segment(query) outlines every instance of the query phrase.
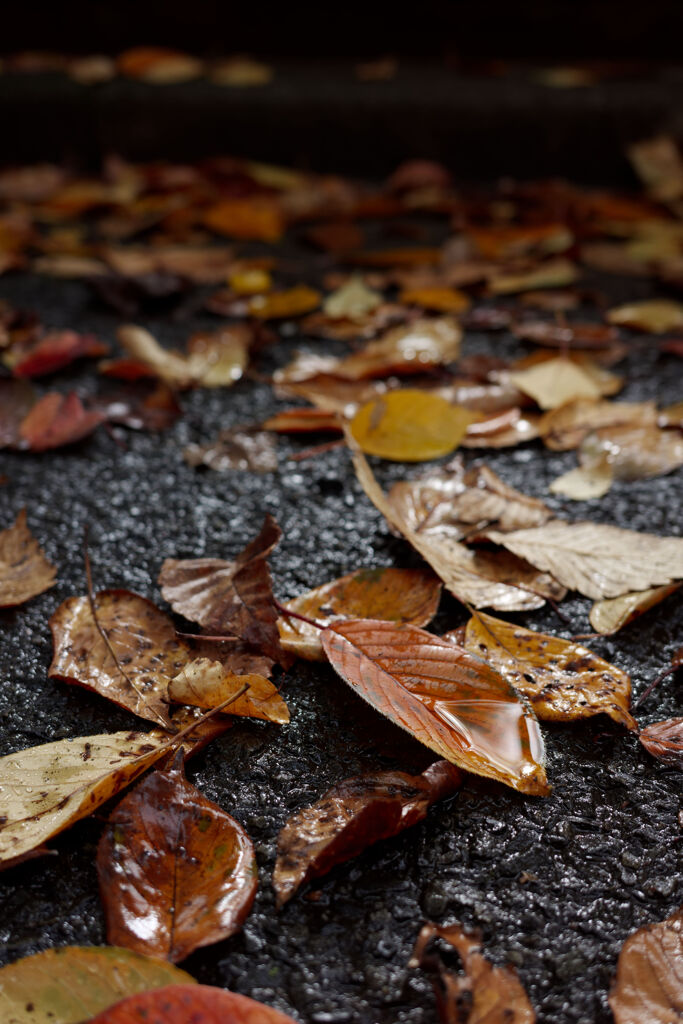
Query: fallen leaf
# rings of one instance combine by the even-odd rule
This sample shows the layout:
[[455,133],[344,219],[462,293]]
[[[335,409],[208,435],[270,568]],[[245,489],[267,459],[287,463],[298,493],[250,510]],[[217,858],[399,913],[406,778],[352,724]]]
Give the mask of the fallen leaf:
[[36,403],[36,395],[32,387],[25,381],[0,378],[0,449],[7,447],[15,447],[20,444],[21,436],[21,424]]
[[366,453],[397,461],[423,461],[447,455],[460,443],[473,416],[470,411],[452,405],[446,400],[427,391],[415,389],[400,389],[376,398],[361,407],[352,419],[349,429],[356,443]]
[[614,475],[608,463],[604,459],[587,466],[581,465],[563,474],[552,481],[548,488],[550,492],[573,500],[589,500],[599,498],[605,495],[610,489],[614,480]]
[[273,874],[273,886],[277,895],[277,907],[283,906],[306,881],[325,874],[337,865],[351,859],[376,842],[393,836],[423,820],[432,804],[456,793],[462,783],[462,773],[447,761],[438,761],[416,777],[399,771],[375,772],[345,780],[328,790],[318,802],[293,814],[279,833],[277,858]]
[[148,331],[135,325],[126,325],[118,329],[117,336],[128,355],[148,366],[152,373],[168,384],[181,388],[197,385],[208,387],[228,386],[240,378],[247,363],[249,348],[253,338],[252,332],[246,324],[237,324],[212,332],[203,332],[195,335],[189,340],[187,357],[173,350],[164,349]]
[[178,703],[191,705],[206,709],[214,708],[225,701],[247,683],[250,689],[229,706],[229,715],[251,717],[282,724],[288,723],[290,719],[288,708],[275,686],[264,676],[257,674],[236,674],[227,672],[222,662],[206,658],[197,658],[187,663],[169,683],[169,699]]
[[21,423],[18,447],[26,447],[35,452],[42,452],[77,442],[92,433],[104,420],[103,414],[95,410],[86,410],[81,400],[74,392],[64,395],[49,392],[33,406]]
[[483,258],[494,260],[510,260],[535,253],[549,255],[565,251],[572,246],[573,237],[566,225],[559,223],[514,225],[473,225],[466,228],[466,234]]
[[247,1024],[296,1024],[293,1019],[261,1003],[233,992],[208,986],[171,985],[163,988],[133,996],[113,1006],[92,1019],[88,1024],[190,1024]]
[[116,274],[129,280],[162,275],[178,276],[197,284],[222,284],[235,266],[234,251],[232,247],[221,245],[194,246],[190,245],[162,245],[138,247],[128,245],[119,247],[107,246],[99,250],[107,264]]
[[498,531],[488,531],[489,540],[504,546],[520,558],[525,558],[538,568],[549,572],[563,585],[595,600],[623,595],[629,592],[672,582],[683,577],[683,538],[655,536],[588,521],[574,523],[555,520],[542,526],[506,534]]
[[180,750],[169,767],[153,771],[130,793],[123,798],[109,818],[97,850],[97,868],[109,943],[175,962],[181,961],[196,949],[223,940],[240,929],[253,904],[258,882],[253,846],[245,831],[231,816],[206,798],[184,778],[183,756]]
[[251,316],[261,320],[282,319],[301,316],[317,308],[321,301],[321,295],[317,290],[302,284],[281,292],[271,292],[265,295],[255,296],[248,301],[248,311]]
[[468,621],[464,646],[467,651],[491,664],[518,691],[526,697],[540,720],[571,721],[604,713],[628,729],[637,730],[637,725],[629,711],[631,691],[630,677],[583,646],[561,638],[533,631],[479,612]]
[[639,737],[640,741],[647,751],[659,760],[666,764],[683,770],[683,718],[675,718],[651,724],[640,732]]
[[659,429],[655,424],[644,426],[623,424],[625,425],[601,428],[590,434],[582,441],[579,452],[580,463],[588,471],[594,466],[606,465],[613,478],[628,481],[651,478],[672,472],[683,464],[683,433],[677,429]]
[[330,253],[345,253],[361,247],[364,241],[362,229],[352,221],[345,220],[325,223],[307,229],[305,236],[307,241],[316,247]]
[[562,287],[575,283],[579,277],[579,271],[575,264],[567,260],[559,259],[547,261],[529,270],[516,272],[504,270],[497,271],[488,278],[488,288],[494,295],[503,294],[508,294],[545,288],[553,288]]
[[302,333],[313,337],[354,342],[360,339],[371,339],[391,326],[404,322],[410,318],[410,312],[403,306],[396,303],[384,302],[362,316],[346,317],[332,317],[321,311],[310,313],[299,322]]
[[543,741],[535,717],[499,673],[464,650],[414,626],[360,619],[334,624],[323,632],[321,640],[325,653],[338,674],[368,703],[442,757],[470,772],[498,780],[526,794],[545,795],[549,790],[543,765],[544,752]]
[[673,1024],[683,1011],[683,992],[681,986],[681,977],[683,973],[683,910],[679,909],[665,920],[638,929],[625,942],[620,953],[616,974],[609,997],[609,1003],[615,1018],[615,1024]]
[[52,587],[55,582],[57,570],[47,559],[39,545],[26,525],[26,509],[21,509],[13,526],[0,532],[0,608],[12,607],[23,603]]
[[142,46],[129,49],[119,54],[116,60],[117,68],[120,74],[155,84],[167,84],[185,82],[200,76],[203,71],[203,64],[196,58],[182,52],[162,47]]
[[651,196],[658,201],[667,202],[678,199],[683,195],[683,164],[678,147],[674,139],[660,135],[630,144],[627,148],[627,154],[636,172]]
[[27,378],[45,375],[56,371],[83,357],[98,357],[106,355],[109,351],[109,346],[92,334],[80,334],[72,330],[50,331],[29,345],[12,346],[2,359],[11,370],[14,376]]
[[[460,924],[444,926],[427,923],[421,929],[409,967],[421,967],[432,974],[439,1015],[443,1024],[534,1024],[536,1017],[527,995],[511,965],[503,968],[491,964],[481,953],[481,941],[478,935],[466,932]],[[460,959],[464,976],[446,967],[441,957],[427,951],[433,939],[441,939],[455,949]]]
[[339,288],[325,298],[322,309],[325,315],[332,318],[361,318],[370,313],[382,304],[383,299],[382,294],[367,287],[362,276],[358,274],[354,274]]
[[[392,386],[391,382],[377,381],[358,381],[342,380],[332,375],[324,373],[300,381],[294,380],[284,380],[280,375],[282,371],[277,371],[274,378],[276,385],[276,395],[302,398],[314,404],[317,408],[347,416],[352,416],[359,406],[377,395],[386,393]],[[398,379],[394,378],[393,387],[399,387]]]
[[298,408],[284,410],[267,419],[262,425],[263,429],[280,433],[300,433],[321,432],[344,433],[337,413],[320,409]]
[[415,305],[427,310],[442,313],[461,313],[468,309],[471,303],[470,298],[463,292],[455,288],[447,287],[426,287],[404,288],[399,295],[399,301],[407,305]]
[[551,321],[538,320],[517,322],[512,329],[517,338],[552,347],[588,349],[599,349],[609,347],[619,340],[620,336],[616,328],[602,324],[584,323],[556,323]]
[[381,267],[407,267],[437,265],[442,262],[442,251],[436,247],[414,247],[377,250],[366,252],[355,252],[347,254],[345,258],[351,263],[362,266]]
[[242,240],[256,240],[266,242],[277,242],[283,235],[286,225],[282,209],[277,199],[264,196],[252,196],[244,198],[228,198],[221,200],[206,211],[203,220],[206,227],[218,234]]
[[0,864],[14,861],[43,844],[78,820],[89,815],[152,765],[169,747],[170,737],[160,742],[142,733],[126,731],[58,741],[15,752],[0,759]]
[[47,950],[0,968],[0,1011],[6,1024],[79,1024],[124,998],[142,991],[170,984],[194,985],[193,979],[179,968],[125,949],[106,947],[65,946]]
[[[285,603],[284,608],[313,620],[322,627],[347,619],[369,618],[423,626],[428,624],[436,613],[441,593],[441,582],[431,572],[418,569],[379,568],[358,570],[316,588]],[[308,622],[283,616],[277,621],[283,648],[300,657],[308,660],[325,661],[325,656],[320,639],[321,630]]]
[[662,334],[683,328],[683,304],[667,299],[654,299],[630,303],[609,310],[606,317],[610,323],[635,329],[649,333]]
[[182,409],[178,403],[173,389],[160,380],[143,380],[128,382],[125,388],[117,392],[99,396],[94,401],[94,408],[103,414],[107,422],[123,425],[131,429],[159,431],[167,429],[182,415]]
[[538,426],[539,419],[538,415],[531,413],[524,413],[519,407],[472,422],[468,428],[460,447],[469,448],[497,448],[514,447],[527,441],[536,439],[539,435]]
[[97,619],[93,615],[88,596],[69,598],[60,605],[49,620],[54,646],[53,659],[48,671],[50,677],[90,689],[144,718],[169,728],[168,699],[168,683],[189,658],[189,647],[177,638],[173,621],[146,598],[126,590],[104,590],[92,596]]
[[657,410],[654,402],[631,403],[627,402],[613,402],[601,399],[577,398],[569,401],[545,413],[541,418],[539,425],[539,431],[547,447],[561,451],[576,448],[589,433],[604,427],[611,427],[629,424],[644,426],[654,425],[657,420]]
[[453,362],[459,357],[462,334],[461,326],[451,317],[416,319],[408,324],[394,327],[360,351],[337,362],[333,369],[326,371],[347,379],[358,380],[387,375],[391,373],[406,374],[423,372],[430,367]]
[[176,612],[199,624],[209,633],[217,635],[233,635],[258,648],[274,660],[289,664],[289,657],[283,657],[277,626],[277,615],[272,594],[272,582],[269,568],[266,560],[283,535],[273,516],[267,515],[259,535],[232,561],[213,558],[204,558],[183,560],[165,559],[158,580],[163,596]]
[[204,465],[220,473],[230,470],[247,470],[258,473],[277,472],[278,466],[275,441],[267,431],[252,427],[238,427],[223,431],[212,441],[203,445],[195,444],[187,445],[183,451],[184,460],[191,466]]
[[274,70],[271,66],[247,56],[235,56],[218,61],[212,67],[210,77],[213,82],[219,85],[243,88],[264,85],[271,81],[274,75]]
[[510,373],[510,379],[513,384],[536,401],[541,409],[554,409],[573,399],[598,399],[601,394],[601,390],[590,375],[584,369],[568,359],[560,356],[537,364],[528,368]]
[[624,594],[614,598],[596,601],[591,608],[590,617],[591,626],[598,633],[608,635],[614,633],[640,616],[679,589],[680,584],[667,585]]
[[247,267],[231,272],[228,280],[230,289],[239,296],[260,294],[271,291],[273,285],[272,277],[268,270],[260,267]]

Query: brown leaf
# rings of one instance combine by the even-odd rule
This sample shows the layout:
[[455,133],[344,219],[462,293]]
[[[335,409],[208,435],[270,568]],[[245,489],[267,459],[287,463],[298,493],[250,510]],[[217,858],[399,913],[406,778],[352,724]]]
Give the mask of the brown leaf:
[[158,84],[180,83],[196,78],[203,73],[203,65],[198,59],[182,52],[163,47],[141,46],[129,49],[119,54],[116,60],[118,72],[124,76]]
[[204,465],[216,471],[243,470],[259,473],[275,472],[278,468],[275,441],[268,431],[246,426],[222,431],[214,440],[205,444],[190,444],[183,449],[183,457],[190,466]]
[[263,422],[262,429],[282,433],[301,433],[320,432],[343,433],[337,413],[320,409],[312,409],[299,407],[281,411]]
[[675,718],[654,723],[642,730],[639,736],[640,741],[647,751],[659,760],[666,764],[683,770],[683,718]]
[[[168,712],[168,683],[189,658],[189,647],[178,639],[171,619],[144,597],[125,590],[106,590],[93,595],[97,621],[93,617],[88,597],[72,597],[63,602],[50,619],[54,650],[49,676],[93,690],[142,717],[169,728],[171,723]],[[97,627],[97,623],[107,639],[106,643]]]
[[596,632],[602,634],[610,634],[614,633],[640,616],[679,589],[680,583],[668,585],[624,594],[618,597],[596,601],[593,605],[590,614],[590,624]]
[[[534,1011],[514,969],[509,966],[503,968],[492,965],[482,954],[480,936],[467,932],[458,924],[444,926],[427,923],[422,927],[409,967],[422,967],[433,975],[438,1011],[443,1024],[534,1024],[536,1017]],[[464,975],[456,974],[446,967],[439,956],[428,952],[429,943],[438,938],[446,942],[459,954]]]
[[651,478],[672,472],[683,464],[683,432],[675,428],[662,430],[653,424],[644,426],[624,424],[620,426],[603,427],[590,434],[582,441],[579,453],[580,464],[587,469],[603,463],[608,466],[613,478],[630,481]]
[[427,310],[440,313],[461,313],[468,309],[471,303],[470,299],[463,291],[450,287],[427,286],[427,287],[404,288],[399,295],[399,301],[407,305],[415,305]]
[[361,407],[354,416],[349,427],[350,434],[362,451],[387,459],[413,462],[434,459],[451,453],[464,437],[468,426],[476,416],[468,410],[453,405],[445,399],[428,391],[414,388],[405,388],[392,391],[373,399]]
[[512,447],[534,439],[539,436],[538,426],[539,418],[537,414],[524,412],[519,408],[511,408],[499,413],[492,414],[470,424],[461,443],[462,448],[499,448]]
[[27,383],[23,381],[0,378],[0,449],[7,447],[14,447],[19,445],[21,437],[21,424],[36,403],[36,396],[32,387]]
[[617,329],[603,324],[583,323],[566,323],[562,324],[542,320],[526,321],[515,323],[513,330],[517,338],[552,347],[563,348],[598,349],[610,347],[621,337]]
[[566,225],[559,223],[547,223],[549,224],[469,226],[465,232],[482,257],[494,260],[509,260],[534,253],[547,255],[564,251],[572,245],[573,237]]
[[442,757],[468,771],[500,781],[527,794],[544,795],[550,792],[543,765],[544,745],[535,717],[498,672],[460,648],[417,627],[372,620],[351,620],[328,627],[322,635],[322,645],[334,669],[368,703]]
[[281,538],[281,530],[272,516],[267,515],[260,533],[232,562],[213,558],[179,560],[165,559],[158,580],[164,597],[178,613],[199,624],[209,633],[217,635],[231,634],[260,649],[268,656],[285,664],[290,663],[280,644],[270,571],[266,560]]
[[576,399],[596,399],[600,397],[601,390],[592,377],[581,366],[562,356],[541,362],[527,368],[511,373],[510,378],[513,384],[536,401],[542,410],[554,409]]
[[324,223],[307,229],[305,233],[306,240],[316,247],[330,253],[345,253],[362,247],[364,240],[362,229],[355,223],[347,220]]
[[302,284],[284,291],[255,296],[248,302],[248,311],[250,315],[260,320],[283,319],[298,317],[315,309],[320,305],[322,296],[317,290]]
[[166,770],[155,770],[123,799],[111,815],[98,847],[97,866],[109,943],[175,962],[185,959],[194,950],[226,938],[240,929],[254,901],[257,885],[257,872],[253,846],[245,831],[232,817],[206,798],[184,778],[181,751]]
[[268,196],[252,196],[244,198],[226,198],[211,206],[204,214],[204,224],[218,234],[238,239],[276,242],[281,238],[286,226],[281,205],[276,199]]
[[649,333],[660,334],[666,333],[683,328],[683,304],[667,299],[654,299],[634,302],[608,310],[607,318],[610,323],[628,327]]
[[277,858],[273,874],[273,886],[277,895],[277,907],[283,906],[306,881],[325,874],[337,865],[351,859],[376,842],[391,837],[423,820],[432,804],[457,792],[461,784],[463,774],[447,761],[437,761],[419,775],[414,776],[398,771],[376,772],[345,780],[328,790],[318,802],[293,814],[279,833]]
[[131,1024],[143,1021],[153,1024],[245,1024],[295,1024],[292,1018],[264,1004],[242,995],[213,986],[174,984],[129,997],[105,1010],[91,1020],[89,1024]]
[[208,658],[197,658],[187,663],[169,683],[169,698],[173,701],[209,709],[216,707],[225,701],[247,683],[250,689],[231,704],[227,710],[230,715],[256,718],[282,724],[288,723],[290,719],[288,708],[275,686],[264,676],[257,674],[235,674],[227,672],[222,663]]
[[193,386],[214,387],[229,386],[241,377],[247,362],[249,349],[253,336],[252,332],[246,324],[237,324],[212,332],[205,332],[194,335],[189,342],[187,355],[163,348],[148,331],[135,325],[126,325],[119,328],[117,335],[123,347],[130,356],[146,365],[153,374],[168,384],[182,389]]
[[0,532],[0,608],[19,605],[54,586],[57,570],[47,559],[26,525],[26,509],[21,509],[13,526]]
[[104,420],[103,414],[96,410],[87,411],[78,396],[73,392],[63,396],[56,393],[46,394],[33,406],[20,425],[20,440],[18,446],[29,448],[33,451],[46,451],[79,441],[93,432]]
[[[277,371],[274,378],[277,396],[298,397],[309,401],[319,409],[348,416],[352,416],[359,406],[378,395],[387,393],[390,389],[389,382],[375,381],[346,381],[326,373],[320,373],[300,381],[284,379],[281,375],[282,371]],[[398,387],[398,380],[394,378],[393,386]]]
[[553,450],[568,450],[578,447],[584,438],[593,431],[606,427],[614,427],[629,424],[645,427],[656,423],[658,413],[654,402],[633,403],[625,402],[613,402],[601,399],[579,398],[569,401],[543,415],[539,424],[539,431],[547,447]]
[[167,429],[182,415],[182,410],[172,389],[161,381],[153,380],[130,381],[123,389],[97,397],[93,406],[106,417],[107,422],[121,424],[131,429],[159,431]]
[[579,271],[575,264],[566,259],[556,259],[547,261],[527,270],[513,271],[503,269],[495,272],[488,279],[488,288],[494,294],[508,294],[545,288],[557,288],[572,284],[579,278]]
[[[317,622],[323,628],[334,622],[354,618],[369,618],[423,626],[428,624],[436,613],[441,593],[441,583],[431,572],[417,569],[378,568],[358,570],[316,588],[285,603],[284,607]],[[325,657],[320,638],[321,630],[307,622],[283,616],[278,622],[282,646],[299,657],[309,660],[325,661]]]
[[636,931],[624,943],[619,958],[616,975],[609,997],[609,1003],[615,1018],[615,1024],[673,1024],[683,1013],[683,910],[679,909],[664,921],[648,925]]
[[631,689],[630,677],[583,646],[560,638],[532,631],[479,612],[468,621],[464,647],[474,655],[492,665],[512,686],[526,697],[540,720],[571,721],[604,713],[628,729],[637,730],[637,724],[629,712]]

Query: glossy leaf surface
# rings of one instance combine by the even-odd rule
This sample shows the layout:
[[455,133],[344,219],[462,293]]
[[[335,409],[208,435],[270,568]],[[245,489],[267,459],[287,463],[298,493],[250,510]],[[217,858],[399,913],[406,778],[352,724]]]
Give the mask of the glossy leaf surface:
[[350,426],[351,435],[364,452],[397,461],[420,461],[432,459],[449,454],[464,437],[468,426],[475,417],[466,409],[452,405],[444,399],[429,392],[416,389],[400,389],[376,398],[361,407],[355,415]]
[[207,986],[195,986],[173,985],[126,999],[91,1020],[90,1024],[190,1024],[282,1024],[295,1024],[292,1018],[247,997],[221,989]]
[[609,998],[609,1003],[615,1018],[615,1024],[674,1024],[683,1014],[683,910],[677,910],[666,920],[640,928],[626,940],[620,954],[615,979]]
[[169,697],[172,701],[208,709],[216,707],[238,692],[246,683],[250,689],[229,705],[227,712],[231,715],[251,717],[284,724],[289,722],[289,713],[286,705],[275,686],[261,674],[235,674],[227,671],[221,662],[205,658],[199,658],[187,663],[169,683]]
[[640,741],[648,752],[664,763],[683,770],[683,718],[675,718],[651,724],[642,730],[639,736]]

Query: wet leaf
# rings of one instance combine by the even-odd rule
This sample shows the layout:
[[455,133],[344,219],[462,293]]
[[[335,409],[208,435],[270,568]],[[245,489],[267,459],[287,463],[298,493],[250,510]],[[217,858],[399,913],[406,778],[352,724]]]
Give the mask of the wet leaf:
[[83,357],[98,357],[106,355],[109,351],[109,346],[92,334],[80,334],[71,330],[48,332],[33,343],[10,348],[3,360],[16,377],[36,377],[52,373]]
[[462,448],[497,448],[514,447],[529,440],[533,440],[539,435],[538,426],[539,417],[535,414],[523,412],[520,408],[512,408],[500,413],[490,415],[474,422],[468,427],[465,437],[461,443]]
[[358,410],[350,424],[350,433],[364,452],[397,461],[423,461],[447,455],[459,444],[474,416],[470,411],[452,405],[446,400],[427,391],[415,389],[401,389],[373,399]]
[[657,423],[657,410],[654,402],[631,403],[627,402],[613,402],[601,399],[580,398],[569,401],[545,413],[540,419],[539,430],[546,446],[554,450],[568,450],[578,447],[588,434],[604,427],[615,427],[628,424],[645,427]]
[[[378,568],[358,570],[316,588],[285,603],[284,607],[312,619],[323,627],[344,619],[367,618],[424,626],[428,624],[436,613],[441,593],[441,582],[429,571],[413,569]],[[281,617],[278,623],[283,648],[303,659],[325,661],[325,656],[320,639],[321,630],[303,620]]]
[[647,751],[659,760],[666,764],[683,770],[683,718],[675,718],[651,724],[641,731],[639,737],[640,741]]
[[323,303],[323,313],[332,318],[361,318],[370,313],[383,303],[383,298],[381,293],[368,288],[360,274],[354,274],[338,289],[326,297]]
[[141,596],[125,590],[104,590],[93,596],[97,622],[93,616],[88,596],[67,598],[50,618],[54,650],[49,676],[90,689],[139,715],[165,727],[171,726],[168,711],[168,683],[189,658],[189,647],[178,639],[172,620],[151,602]]
[[411,490],[400,495],[386,496],[377,483],[363,454],[354,450],[353,458],[356,474],[367,495],[394,528],[403,535],[431,566],[452,593],[461,600],[477,607],[491,607],[501,611],[526,610],[541,607],[547,596],[560,601],[567,591],[549,576],[538,572],[522,559],[499,557],[497,552],[474,552],[458,542],[447,530],[441,530],[438,525],[429,529],[428,512],[418,520],[413,517]]
[[270,571],[266,560],[283,535],[273,516],[267,515],[260,533],[233,561],[211,558],[181,560],[165,559],[158,580],[164,597],[175,611],[202,626],[208,633],[216,635],[231,634],[260,649],[268,656],[285,664],[289,662],[280,645]]
[[299,325],[303,334],[321,338],[355,342],[360,339],[371,339],[384,330],[396,324],[405,322],[409,317],[409,313],[404,306],[395,303],[383,302],[370,312],[352,317],[332,317],[321,311],[310,313],[301,320]]
[[169,746],[169,737],[162,741],[138,732],[119,732],[58,741],[30,748],[0,758],[0,863],[7,865],[29,851],[34,850],[78,820],[89,815],[137,777],[159,758]]
[[218,706],[248,683],[249,690],[230,705],[228,711],[229,715],[251,717],[282,724],[288,723],[290,719],[288,708],[275,686],[261,674],[235,674],[227,671],[223,663],[207,658],[198,658],[187,663],[169,683],[169,699],[176,702],[210,709]]
[[65,946],[26,957],[0,969],[0,1013],[5,1024],[79,1024],[125,997],[153,988],[170,984],[194,985],[193,979],[179,968],[125,949],[102,947]]
[[56,393],[46,394],[33,406],[20,425],[20,438],[18,447],[26,447],[37,452],[46,451],[79,441],[93,432],[104,420],[103,414],[95,410],[86,410],[78,396],[73,392],[63,396]]
[[280,204],[273,198],[261,196],[257,197],[252,196],[245,198],[226,198],[211,206],[204,215],[204,224],[215,233],[237,239],[276,242],[282,237],[286,225]]
[[266,295],[255,296],[248,302],[248,311],[250,315],[260,320],[283,319],[298,317],[315,309],[320,305],[322,296],[317,290],[302,284],[281,292],[271,292]]
[[567,523],[558,519],[542,526],[506,534],[490,530],[487,537],[539,568],[549,572],[563,585],[595,600],[623,595],[630,592],[683,579],[683,538],[663,537],[618,528],[610,525],[588,522]]
[[427,287],[404,288],[399,295],[399,301],[407,305],[415,305],[430,311],[442,313],[461,313],[469,308],[471,301],[465,293],[457,289],[448,287]]
[[579,466],[563,474],[551,482],[548,489],[553,493],[574,500],[589,500],[602,497],[609,491],[614,480],[613,472],[605,460],[600,460],[588,466]]
[[[443,1024],[534,1024],[536,1017],[534,1011],[514,969],[509,966],[503,968],[492,965],[481,953],[481,941],[478,935],[466,932],[460,924],[444,926],[427,923],[422,927],[409,967],[421,967],[432,974],[439,1014]],[[433,939],[441,939],[455,949],[460,958],[464,975],[455,973],[446,967],[439,955],[427,952]]]
[[626,593],[618,597],[596,601],[591,608],[590,617],[591,626],[597,633],[606,634],[614,633],[640,616],[679,589],[680,584],[671,584],[636,592]]
[[258,473],[277,472],[278,466],[275,441],[268,431],[252,427],[238,427],[223,431],[212,441],[205,444],[191,444],[184,447],[183,454],[186,462],[191,466],[199,466],[204,465],[218,472],[233,470],[246,470]]
[[198,986],[173,985],[131,997],[103,1012],[91,1020],[89,1024],[188,1024],[190,1020],[194,1024],[297,1024],[291,1018],[263,1004],[236,993],[208,986]]
[[514,225],[481,225],[467,227],[466,235],[476,247],[480,255],[488,259],[497,260],[509,260],[532,253],[547,254],[562,252],[569,248],[573,242],[572,234],[564,224],[558,223]]
[[16,606],[54,586],[57,569],[48,561],[38,543],[32,535],[26,524],[26,510],[22,509],[19,513],[13,526],[0,532],[0,608]]
[[554,409],[574,399],[597,399],[602,394],[599,386],[583,367],[564,357],[557,357],[509,374],[513,384],[536,401],[541,409]]
[[626,728],[636,730],[638,726],[629,711],[631,691],[630,677],[583,646],[560,638],[526,629],[482,613],[478,613],[468,621],[464,646],[469,652],[490,664],[517,690],[526,696],[540,720],[571,721],[604,713]]
[[550,321],[537,320],[533,321],[522,321],[514,325],[514,334],[518,338],[550,347],[588,349],[608,348],[619,340],[620,335],[616,328],[602,324],[584,323],[567,323],[561,324]]
[[651,924],[637,930],[625,941],[620,954],[615,978],[609,997],[609,1003],[615,1018],[615,1024],[672,1024],[683,1014],[683,989],[680,982],[683,972],[683,910],[679,909],[664,921]]
[[351,859],[376,842],[391,837],[423,820],[432,804],[457,792],[462,782],[462,773],[447,761],[438,761],[416,777],[399,771],[376,772],[345,780],[328,790],[318,802],[293,814],[278,835],[278,853],[273,875],[278,907],[283,906],[306,881],[325,874],[337,865]]
[[647,479],[672,472],[683,464],[683,433],[676,428],[662,430],[653,424],[649,426],[625,425],[602,428],[588,435],[581,443],[579,454],[580,463],[587,471],[595,466],[606,465],[614,479],[629,480]]
[[528,794],[543,795],[549,792],[543,764],[544,746],[535,717],[498,672],[464,650],[414,626],[359,619],[332,625],[322,633],[322,645],[333,667],[365,701],[442,757],[465,770],[495,779]]
[[[352,415],[360,405],[380,394],[384,394],[391,389],[386,381],[356,381],[342,380],[332,375],[322,373],[300,381],[283,379],[278,371],[275,376],[276,386],[276,394],[301,398],[311,402],[319,409],[337,413],[348,416]],[[398,388],[398,379],[394,379],[393,386]]]
[[135,325],[127,325],[119,328],[117,335],[126,352],[135,360],[142,362],[156,376],[168,384],[181,388],[194,386],[213,387],[229,386],[241,377],[248,360],[248,354],[253,335],[246,324],[237,324],[212,332],[205,332],[194,335],[189,342],[187,355],[163,348],[149,332]]
[[262,425],[263,429],[280,433],[299,433],[320,432],[343,433],[337,413],[320,409],[296,408],[284,410],[267,419]]
[[97,867],[109,943],[175,962],[185,959],[193,950],[225,939],[240,929],[252,905],[257,887],[256,863],[252,844],[243,828],[228,814],[204,796],[184,778],[182,752],[178,752],[171,766],[153,772],[119,803],[110,817],[97,849]]
[[19,445],[21,437],[20,427],[22,423],[36,402],[36,396],[32,387],[27,383],[23,381],[0,378],[0,449]]
[[452,317],[415,320],[411,323],[391,328],[378,339],[370,343],[362,350],[337,362],[331,372],[338,376],[354,380],[365,379],[392,373],[401,374],[420,373],[433,366],[454,362],[459,357],[462,334],[460,326]]
[[516,272],[503,270],[495,272],[488,280],[489,290],[494,294],[508,294],[545,288],[557,288],[572,284],[579,279],[579,271],[575,264],[567,260],[559,259],[548,261],[528,270]]
[[648,333],[661,334],[683,329],[683,304],[667,299],[654,299],[630,303],[609,310],[606,317],[610,323],[643,331]]

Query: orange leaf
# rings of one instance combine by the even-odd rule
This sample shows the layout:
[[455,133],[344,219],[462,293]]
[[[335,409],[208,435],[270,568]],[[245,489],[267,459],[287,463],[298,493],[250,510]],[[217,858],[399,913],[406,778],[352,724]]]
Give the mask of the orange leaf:
[[263,196],[257,197],[224,199],[209,208],[204,215],[204,224],[216,233],[239,239],[275,242],[281,238],[285,229],[285,220],[281,207],[277,201]]
[[683,973],[683,909],[678,909],[666,920],[640,928],[627,939],[620,953],[615,980],[608,1001],[617,1024],[673,1024],[683,1014],[683,995],[681,984]]
[[209,986],[186,985],[174,985],[129,997],[93,1018],[89,1024],[187,1024],[191,1021],[195,1024],[296,1024],[291,1018],[263,1004],[241,995]]

